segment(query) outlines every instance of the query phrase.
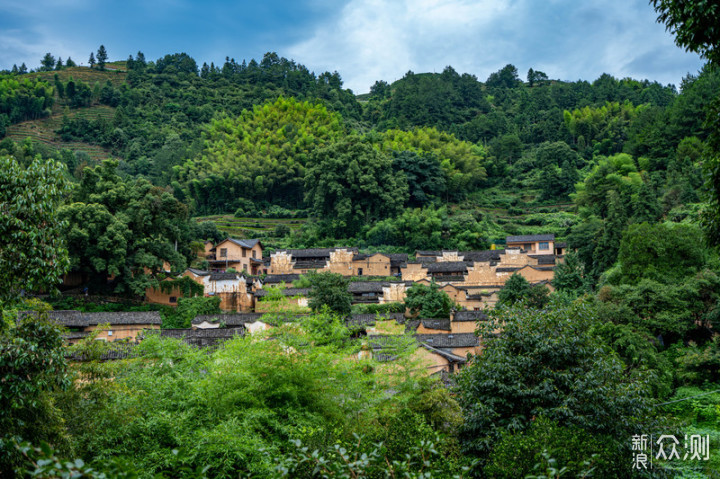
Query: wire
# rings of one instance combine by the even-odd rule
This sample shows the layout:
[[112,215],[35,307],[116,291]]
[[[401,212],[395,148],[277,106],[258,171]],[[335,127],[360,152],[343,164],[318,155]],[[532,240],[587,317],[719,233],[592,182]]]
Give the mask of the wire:
[[712,391],[680,399],[667,402],[658,404],[657,403],[656,407],[674,403],[683,401],[711,394],[718,392],[720,392],[720,388],[716,390]]

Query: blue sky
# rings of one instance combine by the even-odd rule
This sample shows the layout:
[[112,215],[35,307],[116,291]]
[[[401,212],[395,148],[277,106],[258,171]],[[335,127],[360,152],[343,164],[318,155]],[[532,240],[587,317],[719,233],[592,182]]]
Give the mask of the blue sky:
[[474,74],[482,81],[509,62],[517,66],[523,78],[529,67],[546,72],[552,78],[593,80],[603,73],[676,84],[689,72],[694,74],[704,64],[700,58],[675,46],[671,35],[655,21],[656,15],[647,0],[264,0],[253,1],[125,0],[0,0],[0,69],[24,62],[31,68],[38,66],[45,52],[86,63],[90,52],[105,44],[111,60],[123,59],[141,49],[152,60],[169,53],[187,52],[199,62],[222,63],[226,55],[241,60],[259,59],[270,50],[303,64],[316,73],[338,70],[347,87],[364,94],[376,80],[394,81],[410,70],[416,72],[439,71],[451,64],[458,72]]

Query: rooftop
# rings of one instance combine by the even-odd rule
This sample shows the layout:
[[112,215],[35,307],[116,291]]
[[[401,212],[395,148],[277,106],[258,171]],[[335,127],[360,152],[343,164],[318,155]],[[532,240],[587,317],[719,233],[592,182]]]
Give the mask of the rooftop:
[[515,243],[521,243],[543,241],[554,241],[556,235],[552,234],[541,234],[537,235],[528,235],[506,236],[506,244]]

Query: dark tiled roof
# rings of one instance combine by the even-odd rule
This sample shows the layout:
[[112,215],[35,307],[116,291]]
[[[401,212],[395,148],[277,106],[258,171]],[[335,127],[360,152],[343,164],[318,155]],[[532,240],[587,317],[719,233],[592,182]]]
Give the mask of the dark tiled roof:
[[390,255],[383,253],[375,252],[377,253],[358,253],[353,256],[352,260],[354,261],[365,260],[374,256],[380,255],[385,257],[389,259]]
[[408,254],[402,253],[395,253],[391,254],[386,254],[390,259],[392,265],[398,265],[398,264],[407,262],[408,256]]
[[430,256],[434,257],[442,255],[442,251],[429,251],[417,250],[415,254],[417,256],[415,257],[426,256]]
[[234,326],[243,325],[247,323],[252,323],[260,319],[264,315],[261,313],[235,313],[231,314],[198,315],[192,320],[192,324],[200,324],[204,322],[215,323],[223,322],[227,326]]
[[[84,327],[88,326],[87,320],[80,311],[72,310],[57,310],[57,311],[48,311],[48,318],[66,327]],[[27,316],[34,316],[38,314],[34,311],[20,311],[18,314],[18,319],[21,319]]]
[[206,276],[211,274],[210,272],[203,270],[192,268],[188,268],[187,270],[197,276]]
[[427,344],[428,343],[420,342],[421,346],[433,353],[438,354],[446,359],[452,363],[459,363],[463,364],[467,362],[467,358],[462,357],[454,354],[450,351],[443,349],[433,347]]
[[302,261],[296,261],[292,268],[296,269],[323,269],[326,265],[326,260],[304,260]]
[[500,261],[500,255],[505,253],[505,249],[500,249],[498,250],[472,251],[464,251],[459,253],[459,256],[462,256],[465,262],[479,262]]
[[541,265],[553,265],[557,262],[554,255],[527,255],[530,257],[538,260],[538,264]]
[[555,248],[567,248],[567,243],[565,242],[557,242],[554,244]]
[[422,324],[425,328],[439,330],[444,330],[449,331],[451,330],[450,319],[442,319],[430,318],[428,319],[422,319],[420,320]]
[[556,268],[553,266],[529,266],[532,268],[539,271],[552,271]]
[[427,267],[429,273],[455,273],[457,272],[464,273],[467,271],[467,267],[466,263],[462,261],[456,262],[439,262],[428,264]]
[[163,321],[158,311],[146,311],[144,312],[104,312],[82,313],[87,320],[89,325],[96,325],[106,323],[111,325],[130,324],[147,324],[160,325]]
[[[307,296],[310,291],[310,288],[288,288],[280,290],[284,296]],[[262,297],[267,296],[269,290],[261,289],[254,292],[256,297]]]
[[389,282],[373,281],[354,281],[349,283],[348,287],[348,291],[352,293],[370,293],[368,292],[383,293],[383,287],[388,287],[390,283]]
[[188,338],[229,338],[238,335],[243,335],[245,332],[245,327],[239,326],[240,327],[226,328],[191,329],[162,329],[160,333],[161,337]]
[[486,312],[482,311],[457,311],[454,316],[452,320],[458,322],[463,322],[486,321],[488,318]]
[[276,252],[285,252],[293,256],[292,257],[297,259],[302,258],[319,258],[324,257],[329,258],[331,252],[342,249],[347,250],[354,253],[358,253],[358,248],[354,247],[350,248],[344,248],[340,247],[338,248],[323,248],[301,249],[289,249],[279,250]]
[[244,248],[249,249],[253,248],[256,245],[261,241],[258,239],[240,239],[228,238],[229,241]]
[[498,267],[497,269],[496,267],[496,272],[514,272],[519,270],[522,268],[516,267]]
[[419,263],[424,265],[437,262],[437,258],[433,256],[432,257],[428,257],[418,256],[415,261],[411,261],[410,263],[415,263],[415,264]]
[[449,348],[474,347],[479,345],[478,337],[473,333],[457,333],[455,334],[416,334],[415,336],[418,341],[425,343],[435,348]]
[[290,283],[300,278],[300,274],[270,274],[265,276],[265,278],[261,281],[265,284],[278,284],[283,282]]
[[553,234],[541,234],[537,235],[528,235],[506,236],[506,243],[521,243],[525,242],[548,241],[554,241],[555,235]]
[[239,273],[230,273],[224,272],[226,273],[211,273],[209,279],[211,281],[222,281],[235,280],[239,279]]
[[377,319],[384,320],[394,320],[401,324],[405,322],[405,318],[403,313],[382,313],[380,314],[352,314],[348,321],[349,324],[360,325],[374,325]]

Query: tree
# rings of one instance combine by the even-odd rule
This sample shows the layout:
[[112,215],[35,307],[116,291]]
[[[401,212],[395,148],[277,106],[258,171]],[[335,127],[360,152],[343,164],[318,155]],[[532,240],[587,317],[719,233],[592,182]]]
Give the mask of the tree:
[[156,275],[162,271],[164,262],[170,263],[173,270],[184,270],[189,259],[195,257],[190,246],[192,239],[192,231],[188,218],[188,209],[173,196],[169,188],[165,189],[154,186],[144,179],[122,179],[116,172],[117,162],[108,160],[96,167],[85,169],[79,186],[74,193],[71,202],[60,209],[60,217],[66,220],[68,226],[65,232],[74,268],[88,277],[92,288],[102,288],[110,275],[114,276],[115,291],[129,295],[143,295],[146,288],[159,286]]
[[429,285],[414,283],[406,292],[405,306],[412,314],[417,315],[422,318],[449,318],[454,303],[447,293],[441,290],[439,286],[434,281]]
[[337,237],[346,237],[354,235],[364,226],[398,213],[406,201],[408,188],[405,177],[396,175],[392,168],[392,160],[356,136],[350,136],[345,139],[315,152],[309,160],[305,177],[305,201],[310,207],[313,214],[329,232]]
[[688,224],[651,224],[645,223],[630,225],[622,238],[619,249],[618,259],[622,281],[631,284],[635,284],[643,278],[651,279],[665,283],[675,283],[699,271],[706,264],[707,252],[703,244],[701,231],[695,226]]
[[588,435],[606,435],[616,447],[627,447],[627,439],[648,409],[643,383],[625,375],[622,361],[592,331],[600,323],[593,308],[581,300],[569,304],[551,303],[547,309],[537,310],[516,307],[495,309],[491,313],[491,320],[480,325],[479,334],[484,347],[483,353],[459,373],[457,391],[459,401],[465,412],[465,422],[461,431],[461,440],[466,452],[485,460],[503,435],[526,430],[540,415],[561,425],[580,428]]
[[437,198],[441,198],[445,195],[446,185],[444,174],[439,161],[431,154],[419,154],[413,151],[404,151],[400,152],[395,152],[393,156],[393,167],[396,171],[401,172],[405,175],[409,190],[408,206],[415,207],[422,207]]
[[105,65],[108,58],[107,52],[103,44],[98,49],[96,57],[98,66],[100,70],[104,70],[105,69]]
[[55,70],[62,70],[63,68],[63,62],[61,57],[58,57],[58,59],[55,66]]
[[564,256],[564,261],[560,262],[555,268],[552,284],[557,291],[568,292],[577,295],[587,290],[588,286],[588,279],[585,275],[585,271],[584,266],[578,257],[577,253],[570,252]]
[[527,81],[529,86],[532,87],[536,85],[536,84],[540,85],[544,82],[548,81],[548,75],[541,71],[537,71],[530,68],[527,75]]
[[70,386],[62,334],[57,325],[47,317],[48,305],[37,302],[23,303],[17,306],[39,309],[24,316],[16,322],[18,310],[6,310],[1,312],[10,315],[11,322],[8,328],[4,323],[4,318],[0,318],[0,372],[0,470],[8,474],[18,466],[19,458],[13,447],[13,439],[49,442],[57,446],[64,446],[65,433],[60,413],[49,393],[54,389],[64,389]]
[[54,57],[51,53],[46,53],[42,60],[41,61],[41,70],[44,71],[50,71],[54,69],[56,62],[55,58]]
[[521,300],[526,299],[530,292],[531,286],[527,279],[515,272],[505,283],[503,287],[498,294],[498,305],[512,305]]
[[678,46],[699,54],[714,63],[720,62],[720,53],[717,49],[720,45],[720,10],[717,9],[712,1],[703,0],[698,2],[690,2],[682,0],[649,0],[659,15],[657,21],[666,25],[666,29],[675,35],[675,41]]
[[56,212],[61,201],[70,188],[65,176],[65,166],[53,160],[43,160],[38,156],[25,168],[12,157],[0,158],[0,299],[12,298],[25,291],[51,290],[60,282],[69,265],[68,254],[63,235],[59,233],[65,225]]
[[613,190],[608,191],[608,215],[603,224],[601,236],[594,251],[593,264],[593,268],[592,273],[596,278],[615,263],[623,234],[628,222],[625,207],[619,194]]
[[521,82],[519,78],[517,69],[513,64],[508,64],[497,72],[490,74],[486,81],[486,86],[493,88],[516,88]]
[[325,273],[312,273],[307,275],[311,288],[309,295],[309,306],[313,311],[317,312],[321,310],[325,307],[338,314],[343,315],[349,315],[351,311],[351,305],[352,297],[348,290],[349,283],[349,279],[339,274],[335,273],[323,272]]
[[70,58],[72,57],[68,57],[65,63],[65,66],[69,68],[70,67],[75,67],[77,66],[75,62]]
[[642,184],[633,202],[633,221],[637,223],[648,222],[652,223],[658,220],[660,216],[660,206],[655,193],[646,179]]
[[90,53],[89,62],[90,68],[92,69],[96,63],[95,57],[93,52]]

